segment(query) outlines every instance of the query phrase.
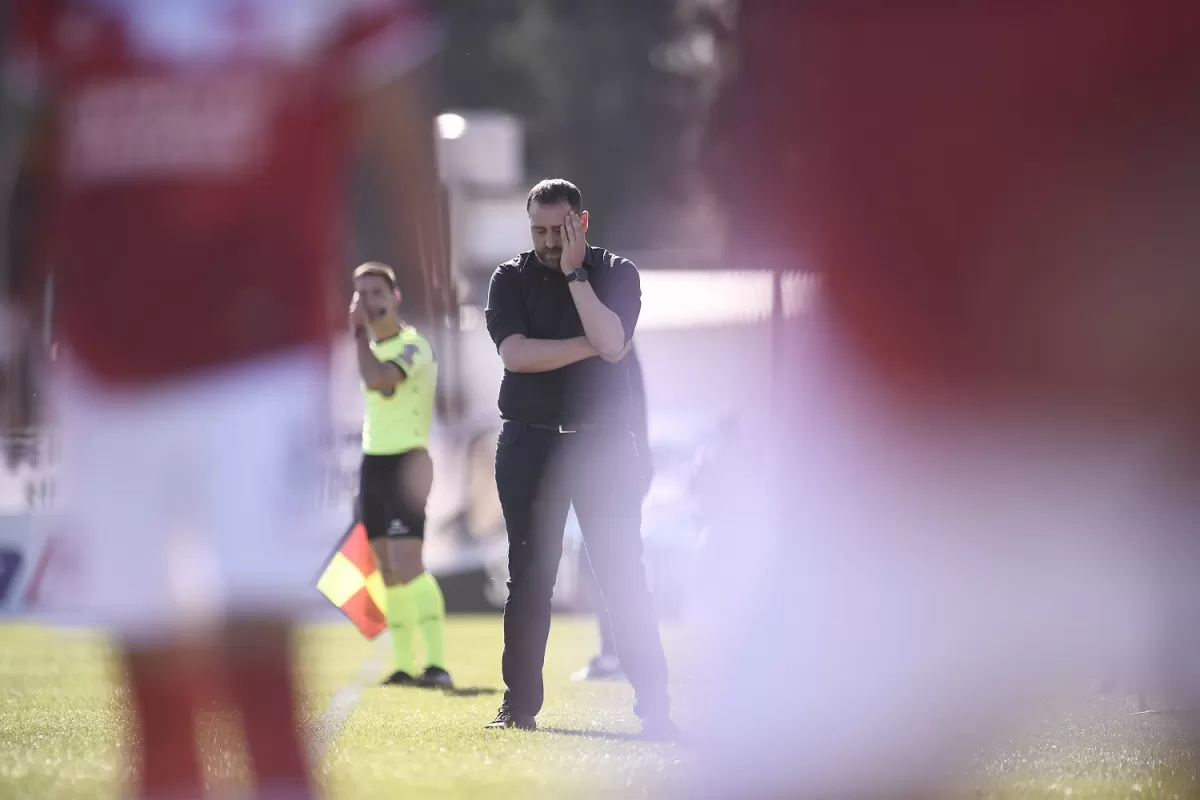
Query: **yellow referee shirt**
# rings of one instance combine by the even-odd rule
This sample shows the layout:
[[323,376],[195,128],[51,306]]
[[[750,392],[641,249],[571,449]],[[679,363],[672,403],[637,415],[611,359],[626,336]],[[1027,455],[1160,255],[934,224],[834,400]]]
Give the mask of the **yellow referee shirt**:
[[428,341],[411,326],[403,326],[397,336],[370,344],[371,350],[379,361],[396,365],[407,377],[396,385],[390,397],[363,387],[365,398],[365,411],[362,435],[363,453],[370,455],[392,455],[427,447],[433,417],[437,374],[437,365]]

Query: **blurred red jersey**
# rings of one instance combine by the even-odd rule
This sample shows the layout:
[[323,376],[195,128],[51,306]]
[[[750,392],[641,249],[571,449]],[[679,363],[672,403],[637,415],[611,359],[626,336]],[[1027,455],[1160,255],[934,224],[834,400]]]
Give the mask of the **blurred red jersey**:
[[1146,394],[1200,378],[1178,354],[1181,346],[1200,347],[1200,319],[1189,306],[1200,290],[1193,217],[1200,197],[1200,118],[1196,103],[1200,58],[1200,4],[1186,0],[1044,0],[1040,1],[748,0],[740,5],[738,78],[727,105],[737,163],[734,207],[745,215],[735,227],[748,247],[763,246],[817,262],[828,307],[845,339],[894,386],[912,389],[1013,393],[1143,403]]
[[40,254],[55,272],[56,323],[81,365],[108,383],[142,381],[327,341],[332,329],[328,311],[335,266],[343,260],[344,182],[351,154],[351,101],[356,93],[393,78],[427,56],[434,47],[430,24],[411,0],[19,0],[12,76],[53,109],[52,173],[39,228]]

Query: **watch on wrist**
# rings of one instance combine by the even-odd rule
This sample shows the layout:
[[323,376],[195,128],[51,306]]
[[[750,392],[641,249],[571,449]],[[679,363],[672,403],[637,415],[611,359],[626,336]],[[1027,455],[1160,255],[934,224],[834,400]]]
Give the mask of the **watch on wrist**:
[[567,275],[567,282],[587,282],[589,276],[584,268],[578,268]]

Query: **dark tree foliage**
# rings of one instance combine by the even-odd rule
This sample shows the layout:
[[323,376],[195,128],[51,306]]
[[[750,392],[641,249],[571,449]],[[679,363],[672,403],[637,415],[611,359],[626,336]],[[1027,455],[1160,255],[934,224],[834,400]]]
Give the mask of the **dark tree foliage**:
[[446,34],[440,65],[443,107],[459,109],[503,109],[518,115],[526,124],[526,164],[530,179],[562,175],[578,183],[594,216],[593,239],[622,249],[660,246],[675,226],[670,218],[694,199],[689,173],[695,168],[696,151],[687,144],[702,94],[702,78],[684,56],[699,24],[705,23],[694,10],[698,0],[444,0],[440,3]]

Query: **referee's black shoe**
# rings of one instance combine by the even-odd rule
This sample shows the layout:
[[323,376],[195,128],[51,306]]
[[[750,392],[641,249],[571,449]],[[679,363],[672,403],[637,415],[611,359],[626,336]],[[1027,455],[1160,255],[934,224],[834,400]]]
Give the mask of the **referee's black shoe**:
[[513,728],[528,731],[536,731],[536,719],[532,716],[516,714],[507,708],[502,706],[494,720],[483,727],[487,729],[502,729]]
[[419,679],[419,683],[423,686],[428,688],[453,689],[453,682],[449,673],[443,668],[429,665]]
[[389,677],[380,684],[386,686],[421,686],[420,681],[407,673],[403,671],[396,671]]

